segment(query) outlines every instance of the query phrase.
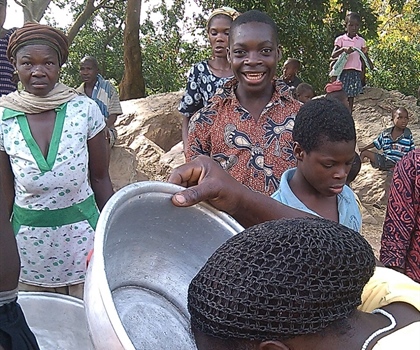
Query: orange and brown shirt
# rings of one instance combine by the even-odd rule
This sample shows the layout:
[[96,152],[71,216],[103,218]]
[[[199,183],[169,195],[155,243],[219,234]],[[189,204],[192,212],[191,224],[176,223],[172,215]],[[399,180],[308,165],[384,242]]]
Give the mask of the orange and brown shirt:
[[297,165],[293,154],[293,146],[292,133],[295,117],[302,104],[293,98],[288,86],[283,82],[277,79],[273,80],[275,90],[270,101],[263,110],[258,120],[254,120],[246,109],[239,102],[235,94],[235,90],[238,83],[234,77],[224,85],[223,89],[215,94],[208,105],[197,112],[190,120],[187,152],[186,157],[188,161],[198,155],[208,155],[216,161],[238,181],[252,190],[270,195],[278,188],[281,176],[284,171]]

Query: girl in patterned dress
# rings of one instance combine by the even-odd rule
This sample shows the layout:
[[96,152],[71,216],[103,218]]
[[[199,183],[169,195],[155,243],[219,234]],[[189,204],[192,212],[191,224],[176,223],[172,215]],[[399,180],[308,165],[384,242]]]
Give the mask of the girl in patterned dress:
[[185,150],[188,138],[188,126],[189,120],[198,110],[207,105],[208,101],[215,93],[218,88],[222,87],[225,82],[234,75],[227,59],[227,53],[226,49],[228,45],[229,29],[232,22],[239,14],[237,11],[229,7],[223,7],[213,11],[208,19],[207,26],[207,31],[212,51],[212,59],[202,61],[194,65],[190,70],[188,74],[186,90],[182,98],[178,109],[184,116],[182,124],[182,136]]
[[12,217],[12,223],[21,258],[21,289],[55,291],[82,297],[86,266],[86,258],[93,245],[94,231],[100,211],[113,192],[106,160],[103,155],[106,151],[107,143],[104,135],[105,121],[96,103],[87,97],[78,95],[74,90],[58,82],[60,69],[68,55],[68,40],[63,33],[49,26],[28,22],[11,36],[7,51],[7,56],[17,71],[24,90],[14,92],[3,97],[0,104],[0,171],[7,208]]

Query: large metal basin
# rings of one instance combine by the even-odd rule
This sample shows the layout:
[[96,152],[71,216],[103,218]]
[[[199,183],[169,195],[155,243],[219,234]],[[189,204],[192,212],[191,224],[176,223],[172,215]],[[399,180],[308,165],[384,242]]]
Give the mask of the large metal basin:
[[88,333],[88,329],[84,309],[83,301],[73,297],[54,293],[40,292],[19,292],[18,301],[21,306],[28,324],[35,335],[41,350],[59,350],[80,349],[87,350],[94,349]]
[[171,195],[183,188],[167,183],[146,181],[137,183],[124,187],[111,198],[101,213],[96,232],[93,258],[89,265],[85,286],[85,309],[91,336],[95,348],[99,350],[139,349],[146,350],[152,349],[181,350],[196,349],[190,331],[187,307],[187,292],[190,281],[218,246],[244,228],[229,216],[204,203],[188,208],[176,208],[170,201]]

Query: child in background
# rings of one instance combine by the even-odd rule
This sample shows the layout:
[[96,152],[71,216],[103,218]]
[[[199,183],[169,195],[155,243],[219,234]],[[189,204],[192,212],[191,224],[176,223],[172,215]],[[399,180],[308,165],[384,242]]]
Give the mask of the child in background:
[[345,20],[346,33],[337,37],[334,42],[334,49],[332,53],[332,58],[334,59],[339,58],[340,55],[345,54],[346,60],[341,72],[339,74],[337,78],[339,80],[343,83],[343,89],[347,95],[351,112],[353,109],[354,97],[360,94],[363,88],[361,79],[362,67],[361,57],[366,60],[366,65],[373,69],[373,65],[367,53],[367,48],[365,40],[360,36],[358,34],[361,24],[361,18],[359,14],[354,12],[351,12],[346,15]]
[[297,87],[295,91],[295,95],[296,99],[303,103],[305,103],[315,97],[315,92],[313,88],[310,84],[306,83],[300,83]]
[[361,231],[361,215],[355,195],[346,184],[347,178],[353,164],[355,155],[356,133],[354,122],[348,109],[337,100],[321,97],[309,101],[302,106],[296,117],[293,131],[294,149],[294,155],[298,161],[296,168],[290,169],[283,173],[278,190],[271,197],[290,207],[332,220],[359,232]]
[[270,195],[277,189],[282,172],[296,165],[293,153],[292,131],[296,114],[301,104],[290,95],[289,89],[285,83],[275,78],[276,70],[281,55],[277,27],[273,20],[266,14],[256,10],[252,10],[244,13],[234,20],[230,28],[228,56],[235,77],[225,84],[222,92],[216,93],[208,105],[196,113],[189,122],[188,148],[186,154],[187,162],[200,154],[210,156],[216,161],[238,181],[255,191]]
[[[386,129],[370,144],[360,149],[361,152],[360,157],[363,162],[366,158],[370,160],[372,166],[381,170],[388,170],[393,169],[396,163],[406,154],[415,148],[413,137],[411,131],[407,126],[409,119],[407,108],[400,107],[392,112],[393,122],[394,126]],[[382,154],[371,151],[368,150],[374,147],[379,150],[382,149],[383,153]]]
[[285,61],[285,62],[283,66],[283,75],[281,76],[281,80],[283,80],[289,87],[293,89],[293,90],[297,88],[297,87],[302,81],[297,75],[301,67],[301,65],[300,61],[294,58],[290,58]]

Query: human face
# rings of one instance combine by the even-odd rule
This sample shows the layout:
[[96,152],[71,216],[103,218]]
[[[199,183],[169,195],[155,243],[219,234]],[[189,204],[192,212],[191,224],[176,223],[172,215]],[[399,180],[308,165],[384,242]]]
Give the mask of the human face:
[[308,187],[313,189],[313,193],[319,194],[326,197],[334,196],[341,193],[346,182],[347,176],[351,168],[355,154],[355,141],[346,142],[346,141],[333,142],[324,140],[318,148],[308,153],[302,150],[299,144],[295,144],[295,155],[299,162],[298,163],[297,169],[305,180]]
[[407,126],[409,119],[408,115],[405,111],[401,110],[398,109],[394,114],[393,122],[395,126],[396,127],[400,129],[405,129]]
[[301,92],[303,93],[297,94],[297,98],[300,102],[305,103],[312,99],[314,96],[312,92],[308,90],[306,91]]
[[290,63],[285,63],[283,67],[283,79],[287,81],[291,81],[296,76],[297,72],[297,68]]
[[24,46],[17,51],[15,58],[12,58],[12,63],[17,71],[20,80],[24,87],[25,91],[38,96],[45,96],[53,89],[59,78],[60,67],[59,63],[58,54],[54,49],[46,45],[40,45],[36,44]]
[[96,83],[98,72],[98,68],[95,64],[95,63],[89,60],[87,60],[80,63],[80,75],[82,79],[83,82],[92,84]]
[[219,57],[226,58],[227,52],[229,33],[230,26],[232,22],[231,18],[225,15],[217,15],[212,18],[209,24],[208,33],[209,40],[212,48],[212,53],[214,57]]
[[347,35],[351,38],[355,37],[358,33],[360,28],[360,22],[357,20],[353,18],[350,18],[346,23],[346,29]]
[[253,22],[249,22],[236,27],[233,32],[231,30],[230,44],[228,51],[228,58],[231,63],[232,70],[239,82],[238,89],[242,89],[246,93],[258,93],[266,90],[272,86],[272,80],[276,72],[276,67],[281,56],[280,49],[276,40],[274,31],[268,24]]

